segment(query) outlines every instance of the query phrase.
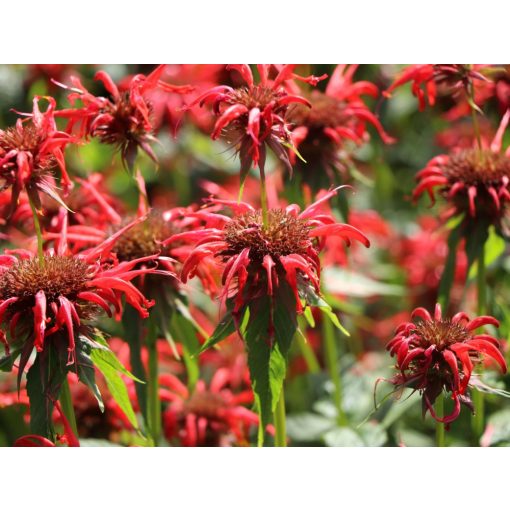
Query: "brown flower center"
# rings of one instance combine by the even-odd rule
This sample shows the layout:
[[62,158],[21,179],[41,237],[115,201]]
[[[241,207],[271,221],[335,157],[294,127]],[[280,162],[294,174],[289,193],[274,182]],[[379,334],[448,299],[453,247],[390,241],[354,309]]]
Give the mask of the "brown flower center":
[[457,323],[454,323],[449,320],[443,320],[439,321],[428,321],[420,322],[416,327],[415,332],[420,338],[416,343],[421,347],[426,348],[432,345],[436,345],[439,350],[443,349],[455,343],[461,343],[467,340],[470,336],[468,331],[463,327]]
[[314,91],[306,97],[312,105],[311,109],[301,104],[294,105],[289,111],[289,121],[298,126],[303,125],[312,130],[316,130],[320,131],[326,127],[333,127],[340,126],[346,123],[345,106],[342,102],[319,91]]
[[[101,142],[107,144],[118,144],[122,145],[130,141],[136,141],[151,133],[147,131],[144,119],[139,110],[131,103],[130,99],[129,92],[124,92],[116,102],[104,109],[104,113],[110,115],[111,119],[103,124],[99,124],[95,129],[93,134],[98,137]],[[150,114],[152,111],[151,104],[147,102]]]
[[229,248],[222,253],[225,257],[240,253],[246,248],[250,249],[250,259],[261,263],[265,255],[270,255],[275,262],[282,256],[293,254],[306,254],[312,244],[309,234],[311,227],[307,220],[297,218],[280,209],[269,210],[267,226],[262,224],[262,215],[260,211],[246,213],[235,218],[225,226],[225,239]]
[[127,261],[167,251],[160,243],[175,233],[175,230],[170,222],[165,220],[161,212],[157,211],[152,211],[146,220],[137,224],[125,232],[118,240],[114,246],[113,249],[120,261]]
[[459,181],[464,183],[469,186],[475,186],[479,185],[488,186],[499,184],[505,176],[510,177],[510,159],[503,154],[498,153],[488,150],[478,151],[474,149],[469,149],[450,156],[449,161],[442,167],[444,175],[447,177],[452,185]]
[[225,399],[220,394],[209,391],[202,391],[200,392],[195,392],[185,404],[185,412],[194,414],[198,416],[210,419],[220,418],[220,411],[226,407]]
[[33,168],[41,173],[46,173],[56,166],[57,162],[54,156],[47,154],[43,156],[39,156],[39,150],[44,140],[39,130],[33,124],[30,119],[19,129],[16,127],[9,127],[0,133],[0,148],[4,154],[12,150],[16,150],[20,152],[31,152],[33,159]]
[[73,299],[80,292],[86,289],[86,283],[90,278],[90,270],[86,262],[74,257],[44,255],[44,266],[41,265],[36,257],[19,261],[1,275],[0,284],[0,299],[4,300],[14,296],[23,300],[33,299],[40,290],[44,291],[48,301],[55,301],[60,295]]
[[270,103],[277,100],[282,94],[264,86],[256,85],[251,90],[246,87],[241,87],[231,92],[226,100],[227,103],[232,104],[241,104],[245,106],[250,110],[257,107],[262,111]]

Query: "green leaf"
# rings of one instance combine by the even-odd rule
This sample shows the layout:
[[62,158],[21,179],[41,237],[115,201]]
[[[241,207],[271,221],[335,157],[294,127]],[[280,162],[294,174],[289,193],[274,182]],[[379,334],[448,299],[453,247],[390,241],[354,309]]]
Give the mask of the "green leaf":
[[200,375],[199,363],[197,358],[192,355],[201,349],[196,336],[196,331],[193,324],[185,314],[174,313],[170,325],[170,330],[173,338],[182,344],[183,348],[183,356],[187,371],[188,379],[188,386],[192,391]]
[[290,438],[294,441],[302,443],[309,443],[321,441],[325,433],[334,428],[335,422],[331,418],[322,416],[314,413],[301,413],[299,414],[292,415],[287,418],[287,431]]
[[17,357],[18,357],[22,350],[22,348],[14,350],[8,355],[6,354],[0,357],[0,371],[7,372],[8,372],[12,371],[13,365]]
[[203,352],[229,336],[234,333],[236,329],[234,320],[230,311],[229,310],[221,320],[212,334],[201,347],[196,354],[199,354]]
[[281,392],[286,373],[288,354],[292,340],[297,330],[297,321],[294,298],[290,287],[286,284],[282,283],[273,297],[263,296],[251,302],[248,306],[247,319],[241,327],[241,331],[247,347],[248,361],[256,405],[258,409],[260,421],[259,425],[258,444],[262,445],[264,441],[265,428],[270,421],[271,413],[276,408]]
[[405,292],[403,287],[398,285],[384,283],[373,279],[363,274],[336,267],[329,267],[324,269],[323,274],[324,285],[326,292],[330,293],[363,298],[378,296],[402,296]]
[[329,431],[324,434],[324,441],[327,446],[334,447],[360,447],[365,446],[363,439],[352,429],[348,427],[337,427]]
[[91,352],[91,357],[95,365],[99,368],[98,363],[102,366],[108,365],[112,369],[117,372],[119,372],[133,380],[143,384],[144,382],[138,378],[129,371],[123,365],[109,348],[107,343],[104,340],[99,342],[100,346],[99,348],[93,348]]
[[271,402],[271,393],[269,379],[270,349],[269,329],[270,311],[270,299],[266,296],[250,303],[246,315],[248,322],[246,326],[242,331],[247,350],[247,358],[255,403],[258,411],[259,417],[258,446],[262,446],[264,441],[265,429],[270,420]]
[[[91,357],[95,365],[101,372],[106,380],[107,386],[112,396],[126,416],[131,424],[135,429],[139,429],[137,419],[128,395],[128,391],[124,382],[118,372],[128,374],[134,378],[120,363],[114,355],[113,358],[118,362],[112,364],[110,356],[105,356],[103,350],[99,349],[94,349],[91,353]],[[123,370],[117,369],[117,363],[121,366]]]
[[487,220],[483,221],[479,220],[473,224],[471,223],[468,225],[473,227],[465,229],[466,245],[466,252],[468,259],[468,268],[470,268],[478,257],[485,244],[489,234],[489,226]]
[[[141,338],[142,331],[140,318],[137,311],[132,306],[126,306],[122,318],[122,323],[124,332],[123,336],[129,345],[130,357],[130,362],[131,368],[137,380],[146,381],[147,377],[141,356],[141,351],[142,347]],[[142,416],[144,417],[145,423],[147,423],[148,416],[146,387],[141,383],[135,381],[135,389]]]
[[494,413],[496,414],[491,415],[488,421],[488,428],[492,432],[489,434],[485,434],[482,438],[483,446],[506,446],[510,445],[510,410],[505,409]]
[[27,374],[27,381],[26,386],[30,404],[30,425],[31,433],[39,435],[48,438],[54,438],[52,419],[53,403],[47,396],[46,382],[48,377],[48,371],[47,364],[41,362],[40,356],[37,356],[34,363],[29,370]]
[[[488,266],[495,262],[505,251],[506,244],[503,238],[496,233],[494,226],[491,226],[489,229],[488,237],[484,245],[484,258],[486,266]],[[477,265],[472,265],[471,269],[470,269],[468,278],[471,279],[476,277],[477,273]]]
[[101,412],[104,412],[104,405],[100,391],[96,383],[95,374],[95,370],[93,362],[90,356],[90,350],[85,347],[80,340],[84,337],[80,337],[76,344],[76,355],[77,373],[79,380],[91,390],[99,405]]

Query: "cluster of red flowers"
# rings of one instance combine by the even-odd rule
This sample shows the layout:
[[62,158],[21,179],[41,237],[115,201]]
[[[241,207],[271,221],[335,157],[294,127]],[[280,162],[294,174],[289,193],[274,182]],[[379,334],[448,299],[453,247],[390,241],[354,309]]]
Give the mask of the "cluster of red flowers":
[[[368,346],[407,312],[386,303],[372,320],[346,302],[350,295],[366,297],[365,307],[377,306],[377,291],[398,287],[370,280],[377,277],[374,251],[350,245],[375,246],[402,270],[412,316],[422,321],[401,323],[387,348],[396,359],[396,375],[388,379],[399,392],[407,387],[422,394],[423,410],[439,422],[450,423],[459,416],[462,403],[473,409],[470,390],[484,355],[507,371],[499,340],[475,329],[500,322],[485,314],[483,245],[489,234],[506,236],[505,218],[510,200],[510,150],[501,150],[510,115],[506,68],[461,64],[422,64],[405,67],[383,93],[357,65],[338,65],[325,74],[295,64],[140,66],[123,78],[99,68],[64,66],[32,66],[25,83],[43,82],[48,95],[33,96],[31,113],[16,112],[15,124],[0,130],[0,320],[1,368],[14,376],[0,379],[0,408],[19,402],[32,432],[14,441],[17,446],[80,446],[80,438],[94,437],[118,443],[189,446],[250,445],[257,438],[259,445],[273,435],[276,446],[287,444],[281,421],[285,409],[284,380],[289,375],[326,366],[335,389],[337,420],[344,427],[333,325],[345,333],[337,312],[349,312],[349,324],[369,334]],[[377,112],[382,103],[408,82],[421,110],[440,102],[449,121],[472,114],[472,123],[442,135],[449,152],[435,157],[416,175],[415,202],[424,194],[447,205],[438,218],[420,216],[414,233],[389,224],[384,212],[367,208],[365,198],[348,205],[346,179],[371,183],[363,165],[357,170],[361,147],[373,138],[384,147],[398,141],[383,126]],[[213,162],[201,160],[200,150],[212,143],[219,154],[222,142],[238,156],[238,171],[219,177]],[[471,320],[460,308],[474,263],[477,267],[480,317]],[[479,121],[482,106],[495,100],[501,120],[497,131]],[[111,162],[90,171],[84,153],[95,148]],[[453,410],[440,416],[434,405],[443,393],[452,397]],[[201,172],[211,171],[213,180],[182,177],[195,163]],[[324,335],[310,334],[311,343],[302,340],[317,321]],[[444,319],[439,304],[432,316],[426,309],[439,301],[451,319]],[[302,339],[299,361],[290,347]],[[206,350],[222,340],[219,350]],[[117,159],[129,172],[120,173]]]

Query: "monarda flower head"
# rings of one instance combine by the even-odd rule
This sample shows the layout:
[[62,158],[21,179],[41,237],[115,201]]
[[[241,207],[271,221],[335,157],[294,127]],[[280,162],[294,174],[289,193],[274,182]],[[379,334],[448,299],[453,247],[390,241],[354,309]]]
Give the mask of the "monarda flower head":
[[249,444],[250,430],[259,423],[258,415],[244,406],[253,404],[253,394],[251,390],[246,390],[234,393],[229,386],[230,377],[226,368],[220,368],[215,373],[208,387],[202,379],[197,382],[194,391],[190,393],[189,389],[176,377],[171,374],[161,374],[160,379],[160,397],[163,402],[168,402],[168,406],[163,415],[164,432],[167,440],[180,446],[192,447],[197,446],[245,446]]
[[315,84],[324,77],[312,77],[303,78],[292,73],[297,65],[289,64],[281,67],[273,80],[269,78],[270,65],[257,65],[260,76],[260,83],[256,85],[250,67],[246,64],[231,64],[226,68],[239,71],[247,86],[235,88],[224,85],[217,86],[200,95],[190,106],[212,103],[214,114],[218,117],[211,136],[216,139],[222,136],[237,149],[240,159],[242,176],[246,175],[252,165],[264,167],[266,155],[266,147],[269,147],[291,172],[292,169],[286,149],[292,143],[287,121],[287,114],[290,104],[299,103],[310,106],[309,100],[288,91],[286,82],[293,79],[300,79]]
[[435,189],[439,188],[441,195],[446,198],[451,205],[450,215],[464,213],[471,218],[485,219],[491,224],[498,223],[504,215],[510,196],[509,186],[510,182],[510,149],[501,152],[503,134],[510,119],[510,110],[503,117],[495,137],[490,145],[484,144],[482,148],[463,149],[448,155],[440,155],[433,158],[424,169],[417,174],[418,184],[413,193],[415,200],[426,191],[434,204],[435,198]]
[[[350,141],[359,146],[368,139],[367,124],[373,125],[385,143],[390,143],[394,141],[384,130],[378,119],[369,109],[362,98],[363,95],[378,97],[378,88],[372,83],[365,81],[354,82],[354,74],[359,66],[342,64],[336,67],[326,87],[325,92],[314,90],[303,95],[309,102],[311,106],[298,104],[290,107],[288,118],[293,125],[292,134],[293,143],[307,163],[302,170],[308,166],[312,172],[316,172],[318,167],[322,167],[330,173],[341,165],[342,159],[339,155],[339,150],[344,147],[346,141]],[[295,153],[290,152],[291,163],[296,161]]]
[[397,77],[391,85],[384,93],[385,97],[390,97],[391,93],[397,88],[408,82],[412,82],[412,93],[418,98],[420,111],[424,109],[427,101],[431,106],[435,104],[438,91],[438,87],[444,87],[446,93],[453,96],[457,96],[462,93],[466,95],[474,94],[475,83],[489,81],[483,72],[490,66],[462,64],[415,64],[406,67]]
[[96,75],[96,79],[102,82],[110,97],[95,96],[86,89],[77,77],[71,77],[72,87],[62,86],[71,92],[67,97],[73,106],[78,99],[84,106],[58,111],[57,116],[69,118],[68,131],[77,132],[79,136],[84,137],[90,136],[98,138],[100,142],[116,146],[120,151],[123,162],[132,169],[138,148],[142,149],[153,161],[157,162],[157,158],[151,147],[151,143],[156,141],[155,135],[155,126],[152,119],[152,107],[150,102],[146,97],[147,93],[156,89],[168,92],[183,93],[189,93],[193,88],[189,86],[175,86],[162,82],[160,78],[165,66],[161,65],[147,76],[140,74],[133,76],[121,90],[106,72],[100,70]]
[[[295,310],[301,313],[311,294],[320,295],[320,265],[319,254],[328,236],[340,236],[349,246],[353,239],[369,246],[369,241],[359,230],[347,224],[336,223],[335,219],[322,211],[321,205],[337,193],[338,188],[327,193],[314,203],[302,211],[294,204],[281,209],[272,209],[268,211],[266,224],[264,224],[262,212],[243,202],[224,201],[211,199],[212,212],[206,209],[196,212],[208,223],[208,228],[179,234],[171,237],[167,242],[184,241],[196,243],[182,267],[181,278],[185,282],[196,274],[202,260],[212,255],[223,264],[223,288],[222,297],[234,301],[233,312],[238,313],[253,299],[261,295],[276,296],[280,287],[285,281],[292,291],[295,299]],[[235,213],[230,217],[214,212],[215,207],[223,205],[227,206]]]
[[[429,411],[434,419],[440,422],[449,423],[453,421],[459,416],[461,403],[472,409],[472,404],[467,390],[475,366],[481,362],[483,354],[493,359],[500,367],[502,372],[506,372],[506,362],[499,349],[500,345],[497,339],[485,333],[474,333],[480,326],[489,325],[499,327],[499,323],[494,317],[482,316],[470,320],[466,313],[460,312],[451,318],[443,318],[440,305],[436,305],[433,317],[425,308],[416,308],[411,317],[421,319],[418,323],[408,322],[403,323],[397,328],[395,337],[388,343],[387,348],[391,355],[396,357],[396,368],[399,372],[391,381],[399,388],[411,388],[419,391],[422,396],[423,414]],[[450,414],[442,417],[436,415],[433,406],[436,399],[443,391],[451,394],[454,406]]]
[[135,269],[142,261],[138,259],[120,263],[110,255],[111,246],[123,232],[118,233],[94,248],[78,254],[68,252],[64,229],[56,251],[47,251],[41,259],[24,250],[6,251],[0,258],[0,338],[3,342],[7,353],[11,350],[21,355],[20,373],[34,348],[40,354],[51,344],[61,354],[68,352],[63,365],[72,366],[77,360],[77,338],[91,336],[90,321],[99,315],[101,309],[112,317],[112,308],[119,317],[123,307],[123,299],[137,310],[142,317],[148,317],[147,309],[154,305],[130,281],[137,276],[155,271],[154,267]]
[[70,191],[72,184],[67,174],[63,152],[66,146],[74,140],[69,134],[57,130],[54,116],[56,103],[52,97],[45,97],[49,104],[45,112],[40,112],[39,103],[41,97],[36,96],[33,102],[33,110],[31,114],[26,114],[26,119],[18,119],[15,126],[0,131],[0,191],[11,188],[11,198],[9,215],[14,211],[18,203],[20,193],[24,190],[37,210],[41,210],[41,204],[40,193],[45,193],[63,205],[62,201],[57,193],[53,172],[58,166],[60,170],[61,184],[65,192]]

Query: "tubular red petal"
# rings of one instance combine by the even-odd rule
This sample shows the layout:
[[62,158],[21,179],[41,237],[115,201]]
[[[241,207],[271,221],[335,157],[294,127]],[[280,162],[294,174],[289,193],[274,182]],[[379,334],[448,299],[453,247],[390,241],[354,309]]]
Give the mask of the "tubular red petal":
[[413,311],[411,316],[412,318],[417,317],[419,317],[426,321],[432,321],[432,318],[430,314],[426,309],[422,307],[419,307],[414,310]]
[[470,186],[468,189],[469,209],[471,217],[475,217],[476,212],[475,203],[475,198],[477,195],[477,190],[475,186]]
[[471,321],[466,325],[466,330],[470,331],[474,330],[482,326],[487,325],[492,325],[498,328],[500,324],[498,320],[491,316],[479,316],[481,317],[477,317]]
[[46,307],[47,303],[46,296],[43,290],[37,292],[35,299],[35,304],[33,308],[34,320],[34,345],[37,351],[40,352],[43,350],[47,319],[46,314]]
[[232,69],[239,72],[250,89],[252,89],[254,85],[254,81],[252,72],[250,66],[246,64],[231,64],[227,65],[227,71]]

